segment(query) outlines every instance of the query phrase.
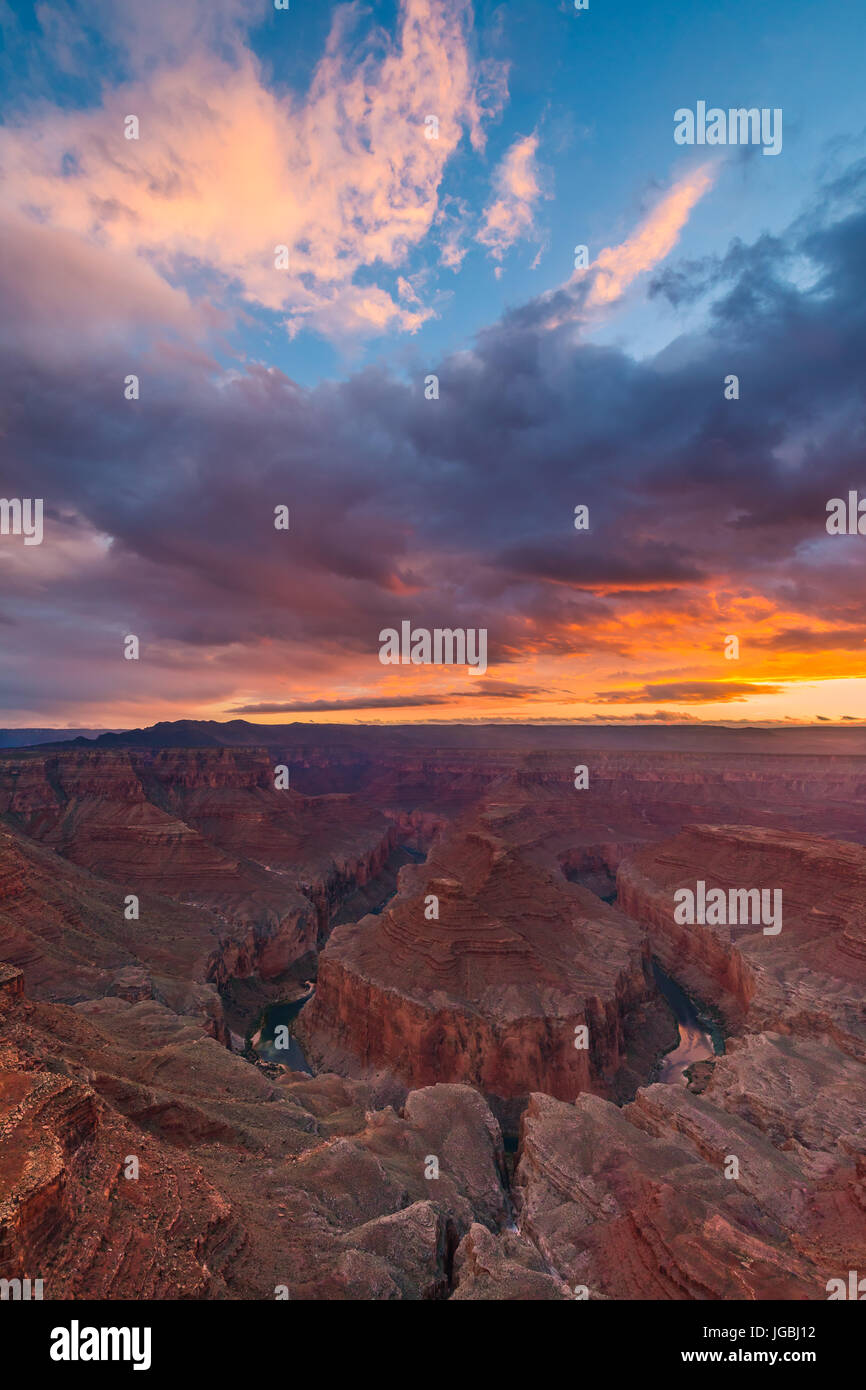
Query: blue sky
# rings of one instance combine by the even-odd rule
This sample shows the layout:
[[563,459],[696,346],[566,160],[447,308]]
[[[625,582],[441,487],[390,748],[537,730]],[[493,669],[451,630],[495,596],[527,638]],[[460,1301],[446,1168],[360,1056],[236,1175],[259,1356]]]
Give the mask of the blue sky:
[[[439,195],[483,207],[494,170],[516,138],[538,132],[536,160],[545,195],[538,201],[532,234],[508,249],[499,279],[489,253],[477,246],[469,250],[458,273],[437,264],[436,247],[426,241],[414,247],[400,266],[371,266],[362,273],[392,284],[397,273],[428,272],[424,290],[436,313],[417,331],[357,339],[304,331],[288,342],[278,315],[249,308],[252,320],[234,324],[230,348],[277,366],[305,385],[381,359],[397,370],[413,370],[462,345],[507,309],[559,284],[570,274],[573,246],[582,241],[592,252],[621,240],[690,155],[673,144],[673,111],[703,98],[711,104],[781,107],[784,114],[784,153],[767,159],[754,150],[729,161],[712,194],[696,208],[680,238],[679,251],[684,257],[720,253],[734,236],[751,241],[763,231],[778,232],[794,218],[817,171],[862,130],[863,14],[855,4],[735,0],[689,7],[670,0],[652,4],[596,1],[579,13],[565,0],[527,0],[515,5],[479,0],[474,7],[473,49],[479,57],[508,65],[508,98],[500,115],[488,123],[485,151],[472,151],[465,137],[445,168]],[[100,23],[100,5],[6,2],[3,120],[14,123],[32,109],[34,93],[65,107],[99,107],[106,86],[130,79],[137,67],[116,26]],[[326,43],[336,4],[295,0],[287,14],[262,3],[246,6],[246,43],[261,63],[263,80],[275,92],[292,91],[301,100]],[[656,351],[679,328],[661,306],[628,303],[598,332],[600,340],[630,343],[636,352]],[[398,15],[395,2],[363,6],[359,35],[379,26],[393,35]],[[75,31],[75,44],[52,58],[47,17]],[[174,268],[174,279],[196,285],[195,275]]]
[[[446,295],[436,319],[422,327],[409,345],[378,341],[369,344],[361,359],[403,357],[432,362],[471,337],[508,307],[556,286],[570,273],[574,245],[581,242],[596,250],[625,236],[658,189],[671,181],[684,154],[673,143],[673,111],[703,98],[711,105],[781,107],[784,114],[784,156],[772,159],[753,152],[731,162],[711,198],[696,209],[679,242],[682,256],[722,253],[733,236],[747,240],[782,229],[801,211],[806,187],[842,144],[866,127],[861,92],[866,19],[856,5],[742,0],[689,6],[670,0],[654,3],[590,1],[589,11],[577,12],[564,0],[528,0],[519,4],[475,4],[476,26],[484,51],[509,63],[509,100],[501,120],[491,126],[483,158],[461,149],[444,181],[444,191],[476,203],[484,199],[491,171],[516,136],[540,132],[538,158],[550,196],[539,204],[538,237],[512,248],[499,281],[481,247],[468,254],[459,276],[443,269],[435,282]],[[252,36],[254,47],[277,79],[303,91],[309,60],[325,38],[327,6],[316,6],[317,22],[289,57],[281,42],[279,15]],[[650,312],[634,307],[634,339],[625,313],[598,338],[624,338],[644,352],[658,348],[681,327],[658,305]],[[278,360],[287,372],[309,382],[318,373],[339,374],[342,364],[338,352],[302,344]],[[393,23],[394,4],[369,6],[378,23]],[[545,246],[536,269],[530,268],[540,245]],[[314,6],[293,5],[305,17]],[[416,264],[429,261],[421,249]]]

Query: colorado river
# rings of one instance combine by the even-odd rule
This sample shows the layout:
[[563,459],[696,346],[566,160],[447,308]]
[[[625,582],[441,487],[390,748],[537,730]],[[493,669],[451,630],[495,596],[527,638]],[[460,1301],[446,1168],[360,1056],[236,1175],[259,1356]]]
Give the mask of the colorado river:
[[312,988],[307,994],[293,1001],[272,1004],[264,1010],[258,1029],[251,1038],[250,1044],[261,1061],[279,1063],[292,1070],[310,1072],[310,1068],[299,1044],[290,1031],[287,1046],[275,1047],[276,1030],[281,1027],[289,1027],[313,992]]
[[693,1064],[724,1053],[724,1039],[718,1027],[701,1009],[700,1004],[690,998],[654,961],[653,969],[658,988],[676,1016],[680,1038],[678,1047],[665,1054],[657,1066],[653,1081],[671,1084],[686,1084],[685,1070]]

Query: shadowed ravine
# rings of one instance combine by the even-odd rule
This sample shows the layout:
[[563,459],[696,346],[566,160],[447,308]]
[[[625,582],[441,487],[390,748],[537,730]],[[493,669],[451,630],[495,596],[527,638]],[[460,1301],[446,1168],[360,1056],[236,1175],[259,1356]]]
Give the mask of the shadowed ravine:
[[[298,1041],[293,1034],[292,1024],[303,1007],[313,995],[315,988],[310,988],[308,992],[298,998],[271,1003],[265,1006],[255,1027],[250,1032],[248,1045],[260,1061],[280,1064],[294,1071],[313,1072]],[[425,856],[423,852],[403,844],[397,846],[386,862],[381,873],[373,877],[363,889],[359,887],[348,894],[331,920],[329,927],[367,912],[378,916],[397,893],[397,874],[404,863],[424,863]],[[276,1046],[277,1030],[286,1026],[289,1031],[287,1045]]]
[[675,1049],[665,1055],[657,1065],[652,1081],[670,1084],[686,1084],[686,1070],[696,1062],[710,1059],[725,1052],[721,1031],[707,1016],[699,1002],[691,999],[673,979],[671,979],[654,960],[653,971],[659,989],[676,1016],[681,1041]]
[[[291,1024],[314,991],[312,986],[308,993],[295,1000],[269,1005],[264,1011],[257,1030],[250,1037],[250,1046],[261,1061],[281,1064],[294,1071],[310,1072],[310,1068],[299,1044],[292,1034]],[[287,1028],[289,1033],[286,1045],[277,1046],[277,1030],[281,1028]]]

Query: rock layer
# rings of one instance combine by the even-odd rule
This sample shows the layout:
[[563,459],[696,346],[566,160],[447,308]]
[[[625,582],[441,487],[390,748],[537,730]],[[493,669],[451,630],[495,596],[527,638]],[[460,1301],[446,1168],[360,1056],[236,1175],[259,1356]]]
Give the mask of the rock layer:
[[[655,995],[643,936],[627,918],[557,872],[527,859],[501,840],[468,825],[437,841],[426,864],[402,869],[400,893],[380,915],[336,928],[321,958],[316,996],[299,1020],[298,1029],[310,1053],[320,1064],[351,1075],[389,1074],[411,1087],[446,1080],[477,1085],[512,1127],[528,1092],[539,1088],[567,1100],[586,1090],[613,1096],[629,1086],[629,1052],[634,1033],[663,1035],[665,1011],[654,1013]],[[584,1026],[588,1030],[587,1047],[577,1035]]]
[[[138,936],[160,935],[162,919],[176,917],[177,953],[186,954],[186,940],[210,937],[209,959],[196,973],[222,987],[230,977],[275,978],[294,968],[308,971],[327,932],[331,915],[342,899],[380,872],[394,846],[397,830],[379,813],[340,795],[312,798],[274,787],[274,764],[265,749],[77,750],[6,754],[0,758],[0,814],[8,829],[0,845],[0,911],[9,919],[7,940],[0,930],[0,956],[27,967],[35,991],[41,993],[43,975],[59,991],[67,974],[62,954],[52,967],[50,951],[29,952],[26,939],[32,934],[45,944],[39,901],[54,898],[46,880],[57,872],[43,855],[45,886],[27,896],[22,863],[38,857],[37,844],[95,877],[90,884],[71,867],[62,871],[60,893],[67,877],[78,895],[99,899],[100,941],[136,935],[108,918],[121,914],[128,894],[139,898]],[[193,927],[191,912],[174,912],[167,899],[194,910],[199,922]]]
[[[0,755],[0,1278],[44,1278],[47,1296],[362,1299],[561,1299],[585,1288],[592,1298],[825,1298],[827,1281],[860,1267],[866,1246],[864,1044],[864,758],[614,751],[575,730],[268,731],[269,748],[253,747],[251,725],[155,730],[127,743]],[[339,1069],[307,1076],[229,1052],[222,1003],[261,989],[292,997],[326,941],[316,993],[297,1020],[316,1062]],[[644,1085],[657,1053],[677,1038],[649,971],[650,956],[725,1020],[727,1054],[692,1067],[688,1086]],[[785,920],[779,936],[674,923],[672,891],[704,879],[708,886],[782,888]],[[274,764],[289,764],[294,791],[275,790]],[[573,764],[589,764],[589,788],[573,787]],[[391,902],[396,868],[433,844],[427,865],[403,864]],[[498,1119],[520,1141],[506,1161]],[[617,908],[597,898],[618,873]],[[140,897],[141,917],[126,920],[128,893]],[[575,1049],[575,1027],[587,1023],[589,1048]]]
[[[827,1282],[861,1263],[866,1234],[866,1136],[863,1129],[864,1068],[829,1045],[766,1035],[716,1063],[710,1085],[699,1097],[685,1088],[657,1085],[640,1090],[634,1102],[621,1110],[594,1096],[582,1095],[572,1107],[540,1094],[532,1097],[524,1116],[515,1190],[520,1232],[534,1242],[561,1279],[592,1298],[641,1299],[826,1299]],[[818,1089],[830,1073],[838,1087],[822,1095]]]
[[506,1217],[502,1146],[498,1125],[476,1090],[441,1085],[409,1094],[401,1110],[371,1110],[369,1087],[333,1076],[297,1079],[285,1073],[279,1085],[202,1033],[195,1020],[181,1018],[153,1000],[132,1004],[115,997],[68,1007],[0,997],[0,1278],[44,1279],[44,1298],[266,1298],[315,1298],[410,1299],[447,1297],[452,1287],[454,1250],[475,1222],[495,1233]]
[[[811,835],[743,827],[693,826],[672,840],[642,851],[621,866],[616,880],[622,909],[647,927],[653,950],[668,973],[689,983],[698,996],[716,1006],[732,1027],[769,1028],[813,1035],[825,1033],[844,1049],[866,1061],[866,849],[859,845],[827,840]],[[762,924],[728,925],[677,924],[673,894],[684,887],[694,891],[698,878],[711,888],[781,890],[782,930],[766,935]]]

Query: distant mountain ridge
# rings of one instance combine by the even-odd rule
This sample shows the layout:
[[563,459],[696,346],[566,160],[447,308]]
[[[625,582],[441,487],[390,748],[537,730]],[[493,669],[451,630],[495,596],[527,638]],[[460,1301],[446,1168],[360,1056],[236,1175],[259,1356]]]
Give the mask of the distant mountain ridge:
[[62,729],[50,728],[0,728],[0,748],[19,748],[49,744],[70,743],[76,739],[85,742],[94,740],[111,731],[87,728]]
[[0,747],[188,748],[304,745],[308,748],[340,748],[369,752],[385,741],[391,749],[484,748],[524,752],[565,749],[695,753],[781,753],[789,755],[866,756],[866,725],[776,727],[680,724],[472,724],[335,724],[315,723],[260,724],[240,719],[225,721],[187,719],[160,722],[148,727],[122,731],[0,730]]

